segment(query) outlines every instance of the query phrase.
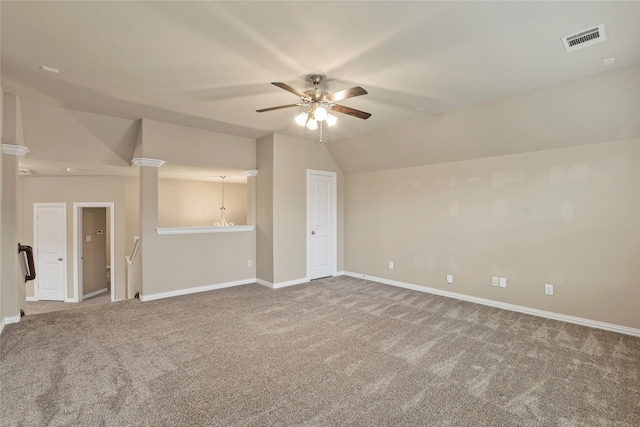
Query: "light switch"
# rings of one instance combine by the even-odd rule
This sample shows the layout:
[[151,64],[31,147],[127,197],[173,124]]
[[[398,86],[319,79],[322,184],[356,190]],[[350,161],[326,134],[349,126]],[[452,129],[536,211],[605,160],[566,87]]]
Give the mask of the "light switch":
[[499,286],[503,288],[506,288],[507,286],[507,282],[506,278],[499,278]]

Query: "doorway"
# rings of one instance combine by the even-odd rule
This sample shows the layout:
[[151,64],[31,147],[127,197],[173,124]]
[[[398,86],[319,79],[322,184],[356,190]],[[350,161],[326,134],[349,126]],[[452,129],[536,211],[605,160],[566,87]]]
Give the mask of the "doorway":
[[116,292],[114,280],[115,274],[115,237],[114,227],[115,219],[113,202],[85,202],[73,204],[74,277],[75,302],[80,302],[85,299],[108,293],[110,301],[116,301]]
[[307,279],[311,280],[336,275],[337,229],[337,199],[336,184],[337,174],[333,172],[307,170]]

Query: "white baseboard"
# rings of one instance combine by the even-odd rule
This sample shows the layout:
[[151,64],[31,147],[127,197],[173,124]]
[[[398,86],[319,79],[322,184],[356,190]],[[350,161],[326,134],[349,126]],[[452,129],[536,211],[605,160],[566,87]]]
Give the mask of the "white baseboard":
[[85,299],[91,298],[91,297],[99,295],[103,293],[108,292],[108,288],[104,288],[97,291],[84,295],[82,299],[84,300]]
[[39,301],[39,299],[34,296],[27,296],[26,299],[26,301],[31,302]]
[[531,308],[467,295],[403,282],[356,273],[345,271],[344,275],[352,277],[364,279],[389,285],[403,288],[452,298],[507,310],[536,316],[580,325],[634,336],[640,337],[640,329],[613,324],[582,318],[551,312]]
[[254,278],[243,280],[223,283],[189,288],[166,292],[151,294],[140,294],[140,301],[144,302],[190,294],[226,288],[230,287],[256,283],[256,279]]
[[255,279],[255,282],[259,284],[273,289],[277,289],[309,282],[309,278],[300,278],[302,279],[298,279],[285,282],[275,283],[276,284],[260,279]]
[[63,301],[66,303],[77,303],[79,302],[77,298],[67,298]]
[[15,315],[17,316],[13,316],[5,317],[0,323],[0,334],[1,334],[3,330],[5,325],[13,323],[19,323],[20,321],[20,315]]
[[261,279],[257,279],[256,277],[255,282],[263,286],[270,287],[268,288],[273,288],[273,283]]

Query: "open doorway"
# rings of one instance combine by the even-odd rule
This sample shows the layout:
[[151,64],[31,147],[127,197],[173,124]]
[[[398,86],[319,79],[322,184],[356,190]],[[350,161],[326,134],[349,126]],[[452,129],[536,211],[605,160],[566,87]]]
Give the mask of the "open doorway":
[[82,277],[82,300],[94,297],[110,292],[111,285],[110,274],[109,245],[107,223],[107,208],[101,207],[86,207],[82,209],[82,249],[81,253]]
[[105,297],[110,301],[115,301],[116,294],[113,279],[115,277],[114,266],[114,204],[110,202],[87,203],[74,203],[74,285],[76,302],[80,302],[89,298]]

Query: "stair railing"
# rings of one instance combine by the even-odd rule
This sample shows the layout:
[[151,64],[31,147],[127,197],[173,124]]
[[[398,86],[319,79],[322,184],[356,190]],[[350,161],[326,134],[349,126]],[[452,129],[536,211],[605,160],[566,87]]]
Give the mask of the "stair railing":
[[34,260],[32,247],[27,245],[22,245],[18,242],[18,254],[24,252],[26,256],[26,264],[28,268],[28,272],[25,276],[25,282],[36,279],[36,274]]

